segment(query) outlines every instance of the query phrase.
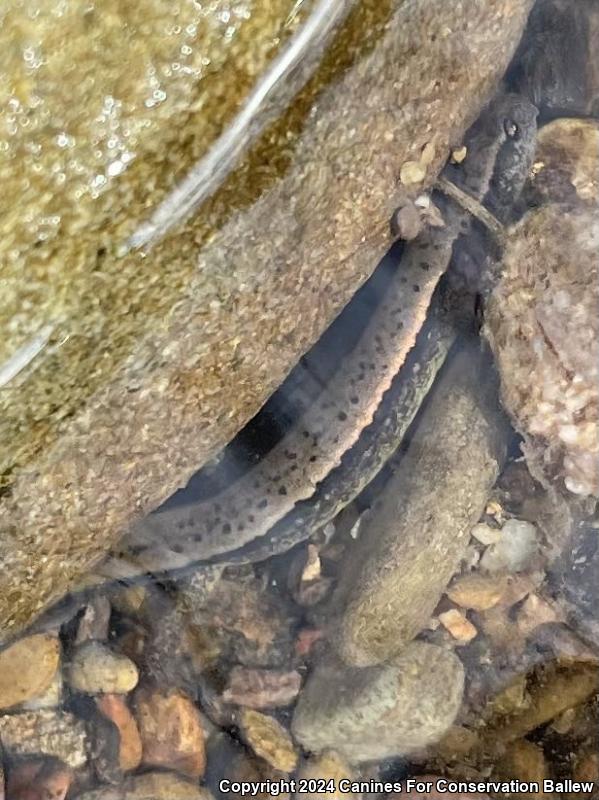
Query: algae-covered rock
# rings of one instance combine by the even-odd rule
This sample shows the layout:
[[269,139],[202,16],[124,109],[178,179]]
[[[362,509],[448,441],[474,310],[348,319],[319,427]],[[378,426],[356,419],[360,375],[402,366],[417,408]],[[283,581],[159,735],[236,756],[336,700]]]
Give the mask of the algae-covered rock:
[[[408,191],[397,183],[405,162],[424,164],[422,181],[408,187],[414,195],[431,185],[445,158],[491,93],[518,42],[532,0],[468,0],[450,8],[443,0],[367,0],[357,4],[315,75],[288,112],[272,125],[221,189],[185,224],[172,231],[145,256],[135,251],[121,256],[119,246],[191,165],[210,139],[197,117],[202,107],[210,111],[231,94],[231,81],[250,87],[269,55],[255,52],[249,63],[233,61],[229,76],[223,56],[200,58],[184,49],[194,29],[181,8],[159,3],[151,14],[149,0],[128,13],[123,35],[122,4],[107,4],[86,14],[77,3],[52,20],[51,35],[40,37],[40,18],[28,18],[18,7],[6,13],[3,30],[12,43],[25,42],[3,62],[10,110],[3,118],[7,134],[20,136],[20,146],[0,151],[5,209],[2,318],[8,358],[42,348],[37,358],[3,388],[0,409],[0,444],[4,490],[0,510],[0,638],[19,629],[108,549],[135,518],[157,506],[240,429],[366,278],[388,246],[388,217]],[[206,104],[192,81],[206,60],[214,99]],[[264,29],[267,51],[280,33],[281,15]],[[239,23],[239,37],[248,47],[254,30]],[[38,81],[48,88],[42,107]],[[267,6],[284,13],[283,1]],[[53,145],[38,137],[41,126]]]
[[399,657],[383,665],[361,669],[346,666],[332,658],[318,665],[310,676],[299,698],[292,724],[292,733],[307,751],[318,753],[333,748],[352,763],[356,763],[407,754],[441,739],[454,721],[461,704],[464,682],[464,670],[460,659],[452,652],[424,642],[412,642]]

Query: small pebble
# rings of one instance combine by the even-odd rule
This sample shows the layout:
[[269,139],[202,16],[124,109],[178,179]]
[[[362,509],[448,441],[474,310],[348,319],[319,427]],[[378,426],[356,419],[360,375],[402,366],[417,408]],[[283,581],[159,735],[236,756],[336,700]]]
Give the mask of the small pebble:
[[400,172],[400,180],[403,185],[408,186],[423,182],[423,181],[426,176],[426,168],[420,161],[407,161],[402,166]]
[[144,765],[162,767],[173,770],[191,778],[197,778],[203,775],[205,767],[205,748],[204,735],[198,709],[191,700],[180,691],[164,691],[149,689],[142,689],[136,692],[134,702],[134,711],[142,742],[143,752],[142,761]]
[[548,602],[540,597],[536,594],[530,594],[524,601],[518,610],[516,618],[516,623],[521,633],[528,636],[534,629],[543,624],[559,622],[563,621],[562,616],[556,608]]
[[475,626],[468,620],[464,614],[457,609],[451,609],[438,615],[441,623],[456,641],[460,644],[467,644],[475,638],[478,632]]
[[472,528],[471,533],[472,537],[482,544],[488,546],[497,543],[501,538],[501,531],[485,523],[478,523]]
[[51,687],[56,678],[60,662],[60,642],[56,636],[44,634],[37,634],[19,640],[0,652],[0,710],[11,708],[21,703],[42,697]]
[[99,642],[91,641],[79,646],[76,650],[72,658],[68,675],[68,682],[73,690],[88,694],[99,694],[103,693],[118,694],[126,694],[136,686],[139,678],[137,667],[128,657],[113,651]]
[[423,221],[421,213],[415,204],[407,203],[396,210],[391,221],[392,232],[394,236],[405,241],[410,241],[416,238],[423,230]]
[[424,146],[421,153],[420,159],[420,163],[427,166],[431,164],[434,161],[436,153],[435,145],[431,142],[427,142]]
[[453,602],[462,607],[478,611],[484,611],[496,605],[502,598],[506,591],[506,579],[502,576],[487,576],[476,573],[459,576],[447,590],[446,594]]
[[109,623],[112,610],[109,599],[103,595],[96,595],[86,607],[84,613],[79,622],[76,637],[76,644],[81,644],[90,640],[98,640],[103,641],[107,639]]
[[538,554],[539,548],[538,538],[535,526],[529,522],[513,519],[506,521],[501,530],[500,540],[488,547],[481,559],[481,568],[493,574],[521,572],[530,567]]
[[274,718],[251,709],[243,709],[239,718],[239,726],[243,738],[255,753],[278,771],[285,773],[290,773],[297,767],[298,755],[294,747],[292,739],[286,729]]
[[451,159],[453,163],[460,164],[464,161],[467,155],[468,150],[466,146],[462,146],[462,147],[454,149],[451,154]]
[[223,700],[228,703],[232,703],[256,709],[271,708],[288,705],[297,697],[301,684],[301,675],[296,671],[287,671],[260,669],[250,669],[237,666],[231,670],[227,687],[223,694]]

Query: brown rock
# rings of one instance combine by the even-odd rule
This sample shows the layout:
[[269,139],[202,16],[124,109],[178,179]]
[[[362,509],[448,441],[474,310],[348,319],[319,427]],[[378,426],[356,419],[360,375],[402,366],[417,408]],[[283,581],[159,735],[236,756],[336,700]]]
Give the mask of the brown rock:
[[526,599],[518,610],[516,618],[516,623],[521,633],[526,636],[530,634],[534,629],[543,624],[563,621],[563,616],[555,606],[536,594],[530,594]]
[[239,725],[243,738],[256,754],[277,770],[286,773],[292,772],[297,764],[298,756],[290,736],[286,729],[272,717],[250,709],[242,709],[239,720]]
[[440,755],[444,762],[448,763],[463,760],[476,746],[478,742],[478,734],[475,730],[459,725],[453,725],[446,733],[438,744],[435,749]]
[[325,632],[321,629],[311,629],[307,628],[300,631],[296,640],[295,647],[295,651],[298,656],[303,657],[307,656],[318,642],[322,640]]
[[506,579],[502,576],[483,575],[476,573],[459,576],[451,585],[446,592],[451,601],[464,608],[483,611],[496,605],[502,598],[506,591]]
[[0,709],[7,709],[25,701],[29,701],[44,695],[55,681],[60,661],[60,644],[57,636],[38,634],[20,640],[0,652]]
[[472,792],[465,793],[457,792],[450,792],[443,788],[448,780],[439,776],[426,774],[424,775],[418,775],[408,780],[402,781],[402,789],[401,793],[394,793],[389,796],[395,800],[399,800],[405,796],[420,798],[423,800],[443,800],[443,798],[451,798],[457,800],[490,800],[490,796],[484,793]]
[[0,716],[0,740],[7,753],[11,756],[43,755],[54,756],[73,769],[83,766],[87,760],[88,741],[83,723],[69,712],[45,709],[2,716]]
[[288,705],[294,700],[298,693],[301,685],[301,675],[296,671],[287,672],[274,670],[249,669],[241,667],[234,667],[231,671],[228,684],[223,694],[223,700],[228,703],[232,703],[256,709],[271,708]]
[[207,789],[171,773],[165,772],[150,772],[142,775],[133,776],[127,779],[119,786],[103,788],[86,792],[78,796],[76,800],[212,800],[212,795]]
[[[219,762],[222,766],[217,775],[217,783],[222,778],[235,782],[241,782],[262,783],[269,780],[280,781],[284,776],[275,770],[265,761],[257,757],[245,748],[238,748],[232,752],[229,743],[228,752],[220,758]],[[256,792],[255,800],[272,800],[273,794],[265,790]],[[279,800],[290,800],[290,793],[283,790],[278,796]]]
[[511,742],[521,738],[542,725],[549,722],[566,710],[577,706],[583,703],[596,692],[599,686],[599,668],[595,665],[580,663],[568,665],[552,664],[534,674],[529,691],[529,703],[518,712],[489,726],[485,734],[485,741],[493,748],[505,743]]
[[30,761],[21,762],[10,771],[6,787],[7,797],[11,800],[64,800],[72,781],[72,771],[57,759],[38,759]]
[[599,754],[594,750],[581,753],[575,763],[572,776],[573,780],[582,782],[585,781],[594,781],[596,786],[599,782]]
[[[544,753],[540,747],[524,739],[510,743],[496,766],[497,777],[507,780],[515,779],[525,782],[537,782],[542,789],[544,779],[548,776]],[[542,798],[547,796],[542,790],[538,792],[524,793],[524,797]]]
[[193,580],[179,590],[177,604],[177,609],[192,633],[207,634],[208,644],[212,649],[218,647],[232,650],[235,660],[249,666],[272,666],[281,661],[281,653],[286,654],[291,644],[289,633],[290,627],[289,614],[271,591],[266,591],[261,581],[251,575],[242,578],[230,577],[220,579],[208,594],[198,592]]
[[144,765],[164,767],[193,778],[202,777],[205,767],[205,758],[204,735],[198,710],[191,700],[180,691],[164,692],[159,690],[143,689],[135,693],[134,711],[142,741],[143,751],[142,761]]
[[99,710],[109,719],[113,722],[118,729],[120,738],[119,747],[119,767],[124,772],[136,769],[141,762],[142,754],[142,744],[140,734],[135,720],[122,696],[107,694],[97,698],[96,703]]
[[536,192],[545,202],[557,199],[562,200],[570,199],[596,204],[599,197],[599,178],[597,171],[599,156],[599,123],[595,120],[560,118],[542,127],[538,132],[535,172],[532,184]]

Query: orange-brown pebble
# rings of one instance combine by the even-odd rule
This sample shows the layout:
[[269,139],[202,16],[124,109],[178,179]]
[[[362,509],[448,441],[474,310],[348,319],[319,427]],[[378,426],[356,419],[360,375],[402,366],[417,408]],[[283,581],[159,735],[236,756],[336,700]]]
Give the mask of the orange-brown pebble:
[[475,638],[478,632],[476,628],[467,618],[462,612],[457,609],[451,609],[438,615],[439,619],[441,623],[456,641],[458,644],[467,644]]
[[158,689],[142,689],[135,693],[134,712],[141,736],[143,753],[141,762],[147,766],[158,766],[170,769],[190,777],[197,778],[203,775],[205,767],[205,754],[204,733],[200,719],[199,711],[189,697],[179,691],[162,691]]
[[100,695],[96,700],[97,706],[101,713],[113,722],[118,729],[120,738],[119,749],[119,767],[125,772],[134,770],[140,765],[142,757],[142,741],[136,721],[122,696],[113,694]]

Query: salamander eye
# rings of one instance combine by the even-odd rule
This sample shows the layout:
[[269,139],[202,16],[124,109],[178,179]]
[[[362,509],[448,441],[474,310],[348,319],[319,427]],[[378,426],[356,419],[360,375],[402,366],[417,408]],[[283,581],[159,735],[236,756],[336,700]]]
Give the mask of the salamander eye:
[[504,130],[507,136],[512,139],[517,140],[520,135],[520,131],[519,127],[512,119],[506,118],[503,123]]

